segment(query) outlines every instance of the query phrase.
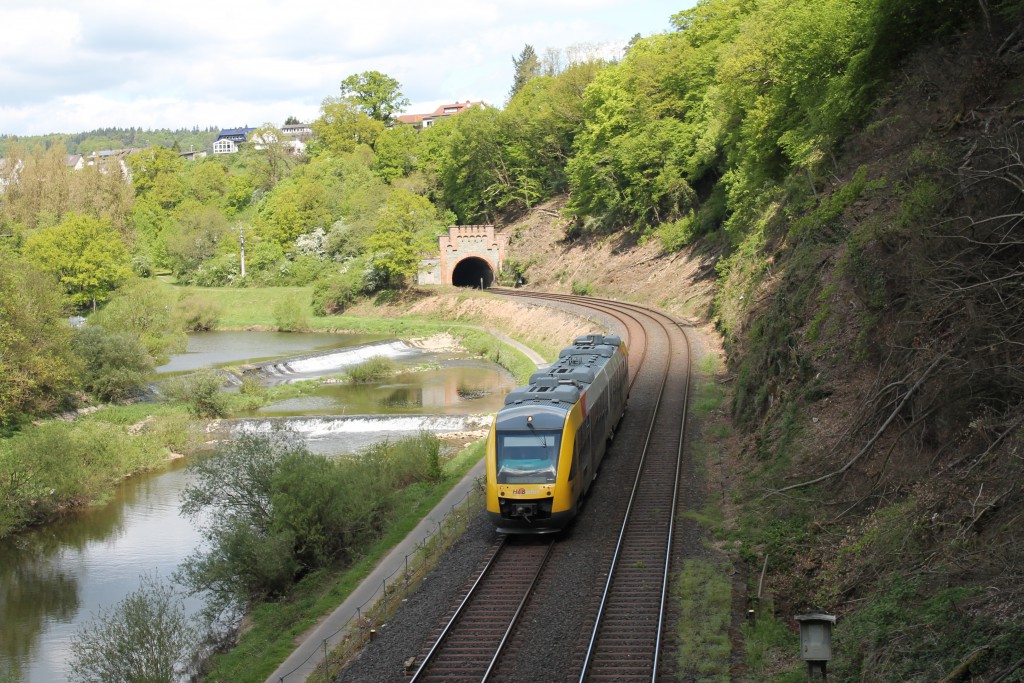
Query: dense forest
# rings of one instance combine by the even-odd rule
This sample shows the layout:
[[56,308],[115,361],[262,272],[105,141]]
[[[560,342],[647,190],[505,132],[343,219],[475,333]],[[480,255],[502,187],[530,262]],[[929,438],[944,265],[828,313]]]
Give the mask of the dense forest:
[[[716,294],[705,315],[716,324],[727,350],[732,414],[741,442],[731,500],[738,518],[718,530],[756,574],[768,556],[767,589],[780,616],[817,604],[841,615],[844,658],[832,672],[835,680],[1022,680],[1024,559],[1021,425],[1024,421],[1021,119],[1024,4],[1017,0],[704,0],[671,18],[673,31],[634,40],[621,61],[537,59],[531,45],[516,59],[512,91],[503,106],[474,107],[421,131],[390,124],[404,100],[398,82],[374,70],[350,77],[324,103],[305,156],[290,155],[269,123],[241,153],[185,162],[164,139],[127,158],[131,182],[95,167],[72,173],[63,166],[64,154],[108,133],[29,144],[5,139],[0,237],[0,427],[11,432],[33,417],[73,403],[81,390],[119,396],[125,385],[108,381],[109,360],[84,353],[62,316],[73,311],[115,318],[127,287],[137,298],[149,275],[169,271],[179,283],[219,286],[314,284],[313,307],[319,314],[341,312],[357,298],[408,287],[420,257],[446,225],[510,221],[545,199],[567,194],[567,243],[619,234],[711,260]],[[122,333],[99,325],[115,343],[160,355],[143,324]],[[245,235],[246,275],[241,277],[238,239]],[[510,264],[528,279],[530,263]]]

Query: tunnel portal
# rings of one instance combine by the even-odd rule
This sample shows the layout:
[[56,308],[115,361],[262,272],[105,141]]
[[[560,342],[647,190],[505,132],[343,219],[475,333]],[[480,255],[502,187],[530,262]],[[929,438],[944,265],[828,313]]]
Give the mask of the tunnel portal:
[[458,262],[452,271],[452,285],[463,287],[480,287],[482,280],[483,288],[489,288],[494,283],[494,273],[492,267],[485,259],[477,257],[467,257]]

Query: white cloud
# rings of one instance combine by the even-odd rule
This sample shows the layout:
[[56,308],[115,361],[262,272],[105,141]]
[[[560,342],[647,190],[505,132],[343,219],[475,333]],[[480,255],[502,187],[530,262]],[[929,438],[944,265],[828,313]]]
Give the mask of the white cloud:
[[140,3],[135,0],[6,0],[0,14],[6,40],[0,42],[0,134],[31,134],[81,131],[104,126],[180,127],[281,122],[289,115],[313,119],[323,98],[336,94],[343,77],[367,70],[379,70],[399,79],[416,112],[438,102],[471,99],[502,105],[512,79],[512,58],[529,42],[541,55],[547,47],[563,49],[577,43],[623,43],[636,33],[647,35],[668,29],[670,16],[696,0],[637,2],[630,0],[521,0],[517,2],[458,0],[402,4],[315,2],[283,2],[276,0],[181,0],[171,3]]

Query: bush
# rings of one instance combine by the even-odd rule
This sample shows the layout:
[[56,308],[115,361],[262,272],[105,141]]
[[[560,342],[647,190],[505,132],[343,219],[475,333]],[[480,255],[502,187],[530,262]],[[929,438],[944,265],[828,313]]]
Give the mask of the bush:
[[591,284],[574,280],[571,285],[571,290],[574,295],[583,296],[588,296],[592,294],[593,289]]
[[346,371],[350,382],[355,383],[368,383],[378,381],[389,378],[395,375],[397,371],[397,366],[393,361],[383,356],[378,355],[371,358],[359,365],[352,367]]
[[201,418],[214,418],[223,417],[227,414],[226,400],[221,390],[224,383],[223,377],[220,373],[210,370],[204,370],[188,376],[174,379],[165,383],[163,387],[164,392],[169,398],[186,403],[190,413]]
[[179,300],[177,314],[183,328],[189,331],[207,331],[215,328],[221,316],[221,312],[217,304],[212,301],[196,296],[189,296]]
[[358,263],[350,263],[344,271],[333,273],[317,280],[314,284],[312,298],[313,308],[315,315],[334,315],[343,313],[366,289],[364,266]]
[[105,307],[89,318],[89,325],[102,327],[113,333],[129,333],[141,342],[157,366],[168,362],[170,354],[184,352],[188,341],[180,322],[171,312],[176,299],[169,290],[155,281],[138,279],[131,282],[116,293]]
[[155,366],[155,362],[143,344],[135,335],[125,332],[112,332],[98,326],[88,325],[78,332],[73,347],[84,363],[83,385],[85,389],[103,400],[116,401],[123,400],[141,393]]
[[81,421],[74,423],[55,421],[27,428],[13,438],[0,442],[0,538],[15,529],[47,521],[62,511],[88,503],[107,494],[108,486],[133,472],[157,464],[162,458],[163,451],[152,437],[128,437],[123,427],[100,421]]
[[83,626],[71,642],[70,680],[76,683],[119,683],[123,681],[136,681],[173,683],[192,673],[190,667],[198,650],[200,630],[194,621],[187,617],[180,597],[176,595],[171,587],[151,576],[144,576],[138,588],[112,608],[102,609],[92,622]]
[[273,313],[278,331],[285,332],[292,332],[309,328],[309,323],[306,313],[304,304],[300,303],[296,296],[291,295],[280,300],[274,304]]
[[296,579],[319,568],[347,563],[380,534],[395,507],[394,498],[404,486],[440,475],[440,443],[429,434],[375,446],[356,458],[333,460],[313,454],[285,433],[272,435],[244,435],[211,456],[193,463],[189,469],[193,479],[182,495],[182,511],[201,522],[208,549],[196,552],[183,563],[176,577],[195,591],[208,591],[212,597],[211,608],[217,610],[234,605],[240,606],[285,593]]

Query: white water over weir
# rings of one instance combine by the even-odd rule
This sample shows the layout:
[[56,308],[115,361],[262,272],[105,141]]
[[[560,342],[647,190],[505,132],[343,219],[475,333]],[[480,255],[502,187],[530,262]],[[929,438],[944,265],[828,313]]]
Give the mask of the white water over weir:
[[233,436],[244,434],[266,434],[283,431],[290,432],[303,439],[313,452],[351,453],[370,444],[392,438],[400,438],[424,431],[439,435],[484,431],[489,428],[493,419],[492,415],[353,415],[349,416],[321,416],[266,418],[242,418],[224,421],[223,425],[229,427]]
[[270,361],[253,364],[252,368],[274,378],[284,380],[299,379],[303,376],[319,375],[362,363],[376,356],[395,358],[416,353],[416,349],[401,341],[385,341],[288,359],[283,361]]

